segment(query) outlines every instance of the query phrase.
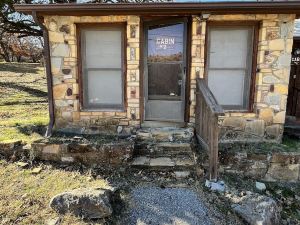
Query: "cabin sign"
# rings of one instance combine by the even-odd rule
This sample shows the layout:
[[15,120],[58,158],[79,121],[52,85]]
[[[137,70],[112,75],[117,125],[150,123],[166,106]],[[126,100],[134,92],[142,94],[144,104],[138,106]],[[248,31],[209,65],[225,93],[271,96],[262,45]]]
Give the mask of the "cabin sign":
[[173,37],[156,37],[156,49],[160,49],[164,50],[169,49],[173,49],[173,48],[175,44],[175,38]]

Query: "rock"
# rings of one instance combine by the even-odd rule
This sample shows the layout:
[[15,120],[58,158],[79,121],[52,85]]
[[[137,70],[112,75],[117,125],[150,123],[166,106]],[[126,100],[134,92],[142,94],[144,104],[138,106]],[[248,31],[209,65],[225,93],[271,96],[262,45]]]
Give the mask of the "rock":
[[150,158],[148,157],[141,156],[139,157],[134,158],[133,162],[132,163],[133,166],[138,166],[149,165],[150,161]]
[[280,181],[297,182],[299,177],[300,164],[288,164],[286,165],[282,163],[270,163],[270,165],[268,169],[268,171],[265,177],[265,180],[270,181]]
[[107,190],[98,188],[87,188],[83,189],[77,189],[59,194],[53,197],[50,202],[50,207],[57,211],[59,214],[71,213],[82,218],[91,219],[99,219],[103,218],[108,217],[112,214],[113,210],[110,201],[111,201],[112,193],[110,190]]
[[235,212],[248,223],[251,225],[259,225],[257,224],[266,225],[279,225],[280,217],[280,209],[272,198],[265,196],[253,193],[247,193],[247,195],[241,198],[240,199],[238,203],[231,206],[234,212]]
[[165,167],[170,167],[175,166],[175,164],[172,160],[171,158],[165,157],[160,157],[158,158],[154,158],[150,160],[150,166]]
[[0,154],[13,161],[15,160],[17,156],[21,156],[22,152],[22,141],[18,140],[6,140],[8,141],[4,141],[0,142]]
[[204,174],[204,170],[202,168],[198,167],[196,167],[196,174],[198,177],[202,177]]
[[46,223],[46,225],[57,225],[61,224],[61,218],[59,217],[55,217],[57,218],[49,219]]
[[266,189],[266,185],[264,183],[260,182],[256,182],[256,184],[255,185],[257,190],[261,191],[265,191]]
[[206,180],[205,185],[207,187],[212,191],[220,192],[224,192],[225,190],[225,183],[222,181],[214,182]]
[[264,136],[265,128],[265,124],[264,120],[256,120],[250,121],[252,120],[248,121],[247,120],[245,127],[245,131],[248,133],[257,135],[261,137]]
[[176,178],[178,179],[183,178],[185,178],[189,176],[190,175],[190,171],[175,171],[174,173]]
[[23,162],[17,162],[16,165],[22,168],[24,168],[28,166],[30,164]]
[[30,172],[33,174],[39,174],[42,170],[42,168],[40,167],[36,168],[35,168]]

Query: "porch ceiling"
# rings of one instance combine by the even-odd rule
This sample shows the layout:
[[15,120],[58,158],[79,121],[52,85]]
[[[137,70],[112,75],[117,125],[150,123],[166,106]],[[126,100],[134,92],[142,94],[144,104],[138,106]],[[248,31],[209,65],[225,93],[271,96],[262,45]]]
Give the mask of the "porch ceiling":
[[72,4],[18,4],[14,5],[15,9],[20,12],[27,14],[32,14],[33,11],[40,15],[107,15],[122,15],[126,14],[143,15],[188,15],[204,13],[217,14],[235,14],[248,13],[252,14],[255,13],[270,14],[274,13],[293,14],[297,14],[297,17],[300,17],[300,1],[281,1],[279,2],[230,2],[208,3],[143,3],[145,4],[127,3],[108,4],[98,3]]

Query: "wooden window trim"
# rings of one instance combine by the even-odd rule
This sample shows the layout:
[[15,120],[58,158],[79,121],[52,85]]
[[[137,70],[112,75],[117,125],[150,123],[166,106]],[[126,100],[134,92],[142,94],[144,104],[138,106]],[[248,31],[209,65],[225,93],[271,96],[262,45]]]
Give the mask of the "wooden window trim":
[[229,109],[225,109],[226,112],[235,113],[235,112],[240,113],[254,113],[255,94],[256,88],[256,83],[257,63],[257,59],[258,47],[259,37],[260,21],[254,21],[248,20],[250,21],[207,21],[207,26],[205,37],[205,55],[204,62],[205,60],[204,79],[205,77],[207,84],[208,82],[208,54],[209,33],[210,27],[218,26],[219,27],[244,27],[248,26],[253,28],[252,49],[252,61],[250,66],[251,70],[250,75],[251,76],[250,83],[249,101],[248,108],[246,109],[242,109],[238,110],[234,109],[230,110]]
[[[78,97],[80,105],[80,112],[125,112],[127,107],[127,81],[126,83],[127,77],[127,22],[117,22],[115,23],[79,23],[75,24],[76,26],[77,48],[77,59],[78,79],[77,81],[79,85],[79,93]],[[122,35],[121,54],[122,52],[121,59],[122,83],[122,104],[118,107],[101,107],[86,108],[83,104],[84,100],[83,91],[84,93],[83,76],[82,53],[82,36],[81,34],[83,29],[98,29],[107,28],[121,28]]]

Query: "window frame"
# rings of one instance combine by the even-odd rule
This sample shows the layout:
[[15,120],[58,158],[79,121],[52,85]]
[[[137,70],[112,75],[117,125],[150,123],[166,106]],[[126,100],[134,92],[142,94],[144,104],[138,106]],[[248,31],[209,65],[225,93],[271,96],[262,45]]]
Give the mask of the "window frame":
[[259,21],[208,21],[207,24],[206,40],[205,45],[205,69],[204,74],[207,85],[208,85],[209,58],[210,40],[210,32],[212,28],[218,28],[223,29],[230,28],[228,29],[241,28],[245,28],[252,29],[252,37],[248,44],[251,44],[250,48],[248,48],[249,52],[247,57],[252,61],[247,65],[248,74],[250,77],[248,81],[249,83],[249,90],[247,99],[248,103],[244,109],[240,106],[223,106],[224,110],[228,112],[239,112],[252,113],[254,110],[254,104],[256,80],[256,73],[258,72],[257,67],[257,57],[258,47],[259,25]]
[[[126,68],[127,64],[126,53],[126,45],[127,41],[126,36],[126,22],[121,22],[119,23],[106,23],[76,24],[77,41],[77,45],[78,73],[79,93],[80,111],[84,112],[85,111],[102,111],[125,112],[126,98]],[[84,65],[85,60],[84,56],[85,50],[85,44],[83,40],[84,36],[81,34],[86,30],[104,30],[102,31],[111,30],[120,30],[121,32],[121,80],[122,96],[121,100],[122,100],[121,104],[85,104],[86,99],[84,94],[86,93],[88,89],[87,84],[84,84],[84,72],[85,68]],[[101,70],[101,68],[97,68],[97,69]]]

